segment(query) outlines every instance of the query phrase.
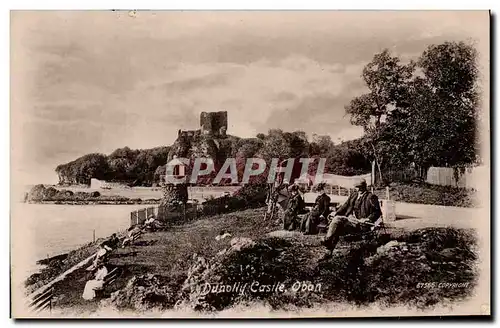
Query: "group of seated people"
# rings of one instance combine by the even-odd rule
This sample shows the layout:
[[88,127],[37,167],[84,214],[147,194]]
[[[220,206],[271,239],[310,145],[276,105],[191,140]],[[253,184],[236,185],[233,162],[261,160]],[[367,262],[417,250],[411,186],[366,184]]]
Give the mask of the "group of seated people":
[[96,291],[101,290],[104,285],[104,281],[108,273],[106,265],[110,252],[115,249],[119,247],[119,239],[115,233],[111,237],[99,245],[99,248],[95,255],[93,263],[85,270],[92,272],[93,278],[87,281],[82,296],[82,298],[86,300],[90,300],[94,299],[96,295]]
[[298,230],[305,234],[318,234],[320,225],[328,226],[327,234],[321,243],[328,249],[330,255],[338,242],[341,236],[351,234],[360,234],[371,230],[380,223],[380,219],[382,214],[377,196],[368,191],[366,181],[362,179],[355,184],[356,191],[350,194],[346,202],[333,212],[330,211],[330,204],[331,200],[325,191],[325,184],[320,184],[315,188],[320,194],[316,199],[313,207],[311,211],[301,218],[299,215],[304,213],[305,205],[297,185],[292,185],[289,189],[291,196],[284,214],[283,227],[286,230]]

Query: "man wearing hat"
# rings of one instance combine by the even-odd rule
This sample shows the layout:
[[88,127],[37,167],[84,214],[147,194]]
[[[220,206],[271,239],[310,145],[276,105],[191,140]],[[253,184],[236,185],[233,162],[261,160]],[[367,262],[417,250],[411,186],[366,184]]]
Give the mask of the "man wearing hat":
[[284,229],[289,231],[294,230],[299,228],[299,224],[298,215],[303,211],[304,207],[304,202],[299,192],[299,187],[296,185],[292,185],[289,189],[291,194],[291,198],[289,199],[287,208],[285,212],[284,223]]
[[325,183],[321,183],[317,185],[316,190],[320,195],[316,198],[314,207],[309,214],[305,216],[301,224],[301,231],[305,234],[318,234],[317,227],[321,221],[326,219],[330,213],[330,206],[331,198],[326,194],[325,189]]
[[340,236],[348,234],[359,233],[369,231],[371,226],[379,219],[382,213],[379,204],[378,197],[367,190],[367,185],[366,180],[362,179],[355,184],[356,191],[352,193],[346,202],[338,209],[329,225],[328,231],[323,243],[331,253],[335,247],[339,240]]

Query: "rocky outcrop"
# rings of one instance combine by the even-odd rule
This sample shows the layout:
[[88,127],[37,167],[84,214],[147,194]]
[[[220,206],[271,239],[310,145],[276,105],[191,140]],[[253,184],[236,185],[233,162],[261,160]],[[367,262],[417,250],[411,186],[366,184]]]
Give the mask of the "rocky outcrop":
[[130,279],[124,288],[111,294],[110,298],[101,301],[101,306],[107,308],[111,307],[120,310],[146,311],[154,309],[163,310],[174,307],[177,299],[179,290],[176,283],[169,283],[171,280],[161,276],[150,274],[135,276]]

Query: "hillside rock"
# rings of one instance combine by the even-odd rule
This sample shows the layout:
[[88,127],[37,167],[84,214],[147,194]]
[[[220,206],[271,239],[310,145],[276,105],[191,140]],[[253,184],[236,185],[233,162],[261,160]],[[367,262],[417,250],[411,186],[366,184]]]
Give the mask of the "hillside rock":
[[106,307],[111,307],[119,310],[126,309],[136,311],[144,311],[154,309],[158,309],[162,310],[174,307],[178,294],[178,288],[175,287],[175,284],[169,284],[169,279],[160,276],[149,274],[132,277],[124,288],[111,294],[110,298],[101,301],[101,306]]
[[230,242],[231,247],[230,251],[240,251],[243,249],[254,246],[256,244],[255,243],[252,239],[248,238],[240,237],[234,237]]
[[43,184],[40,184],[33,186],[29,192],[28,193],[27,200],[30,202],[36,202],[43,201],[45,196],[46,189],[44,185]]

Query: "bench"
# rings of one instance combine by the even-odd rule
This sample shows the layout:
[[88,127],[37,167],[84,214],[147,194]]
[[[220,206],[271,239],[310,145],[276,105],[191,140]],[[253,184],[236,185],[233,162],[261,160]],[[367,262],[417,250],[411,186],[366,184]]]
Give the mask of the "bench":
[[131,242],[133,242],[140,238],[142,234],[142,231],[139,231],[133,234],[132,235]]
[[118,267],[117,267],[113,269],[105,276],[102,288],[98,290],[96,290],[96,295],[100,298],[104,298],[105,291],[107,287],[114,283],[120,274],[122,272],[120,272]]
[[117,278],[119,274],[118,268],[114,268],[109,272],[108,273],[104,279],[104,282],[103,287],[104,287],[113,283]]
[[[386,226],[384,224],[383,216],[381,216],[374,224],[366,223],[370,225],[371,225],[370,231],[363,234],[374,233],[375,233],[382,229],[385,230]],[[321,233],[326,233],[328,229],[329,224],[327,224],[323,222],[321,222],[321,223],[317,225],[318,232]],[[310,212],[306,213],[297,215],[302,222],[302,219],[310,213]],[[331,213],[334,213],[336,208],[334,206],[334,210],[333,211],[330,204],[330,207]]]
[[37,313],[38,313],[48,308],[50,312],[52,308],[52,301],[53,297],[54,289],[55,288],[51,287],[49,289],[31,299],[28,305],[28,307],[32,312]]
[[[128,236],[122,243],[122,248],[128,245],[131,245],[142,236],[142,230],[140,231],[138,231],[133,234],[132,234],[130,238]],[[126,242],[128,243],[125,243]]]

